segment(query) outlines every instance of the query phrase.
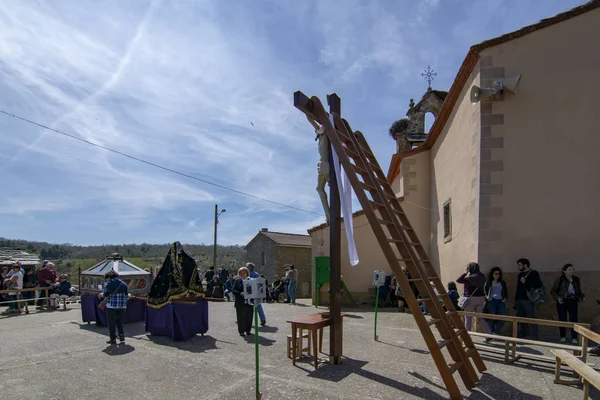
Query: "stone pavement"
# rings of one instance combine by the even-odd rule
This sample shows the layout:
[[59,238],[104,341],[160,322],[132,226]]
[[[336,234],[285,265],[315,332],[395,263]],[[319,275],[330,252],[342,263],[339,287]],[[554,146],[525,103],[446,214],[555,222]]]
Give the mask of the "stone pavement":
[[[243,339],[237,332],[233,303],[210,303],[210,330],[204,337],[197,336],[185,342],[173,342],[163,337],[152,337],[144,332],[144,323],[125,325],[127,345],[107,346],[107,329],[82,323],[79,305],[73,305],[66,311],[40,312],[13,317],[0,317],[0,398],[17,400],[40,399],[100,399],[104,400],[121,399],[254,399],[254,335]],[[308,356],[294,367],[286,355],[286,335],[291,332],[286,320],[295,315],[309,314],[324,310],[309,306],[305,299],[300,305],[266,304],[267,326],[260,329],[260,388],[264,399],[446,399],[448,395],[411,315],[388,310],[379,313],[378,324],[379,343],[373,340],[373,313],[371,308],[344,309],[347,314],[344,324],[344,357],[342,365],[322,365],[315,371]],[[582,397],[581,389],[553,384],[553,365],[544,363],[504,365],[500,358],[485,358],[488,371],[483,374],[477,388],[472,392],[462,389],[467,399],[576,399]],[[326,329],[323,348],[328,351],[328,334]]]

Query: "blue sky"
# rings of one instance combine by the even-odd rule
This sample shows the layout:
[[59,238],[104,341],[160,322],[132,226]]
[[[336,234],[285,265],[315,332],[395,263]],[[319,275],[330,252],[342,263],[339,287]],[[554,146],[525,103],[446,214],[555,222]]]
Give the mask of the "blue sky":
[[237,194],[143,164],[0,114],[0,236],[63,243],[83,244],[165,242],[212,243],[214,203],[227,210],[219,222],[219,244],[246,244],[262,226],[274,231],[301,233],[325,220],[315,188],[318,156],[312,128],[293,106],[294,90],[321,97],[336,91],[342,99],[342,112],[354,128],[364,132],[385,172],[396,145],[386,132],[392,122],[404,116],[410,98],[420,98],[428,86],[420,75],[428,63],[438,73],[432,88],[448,90],[470,45],[525,26],[584,3],[572,0],[492,0],[482,1],[444,0],[334,1],[234,0],[126,1],[13,1],[0,2],[0,108],[84,139],[243,192],[309,211],[298,211]]

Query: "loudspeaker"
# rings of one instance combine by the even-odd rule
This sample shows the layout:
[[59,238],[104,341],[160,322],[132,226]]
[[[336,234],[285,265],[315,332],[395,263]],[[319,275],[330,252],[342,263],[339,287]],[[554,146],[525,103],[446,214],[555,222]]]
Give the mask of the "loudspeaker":
[[484,99],[494,96],[499,92],[496,88],[479,88],[478,86],[474,85],[471,89],[470,96],[470,100],[472,104],[475,104]]
[[518,85],[520,81],[521,75],[518,76],[496,80],[490,88],[480,88],[475,85],[471,88],[470,96],[470,100],[473,105],[484,99],[488,98],[492,98],[498,95],[502,95],[506,91],[510,92],[514,94]]
[[494,83],[500,88],[501,92],[505,90],[515,94],[516,90],[521,78],[521,74],[517,76],[509,78],[505,78],[497,81]]

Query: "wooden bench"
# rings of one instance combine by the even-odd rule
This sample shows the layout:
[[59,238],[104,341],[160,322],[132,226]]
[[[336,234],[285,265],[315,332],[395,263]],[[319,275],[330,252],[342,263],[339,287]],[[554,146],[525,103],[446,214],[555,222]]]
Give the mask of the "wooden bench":
[[474,322],[477,317],[485,319],[506,321],[512,323],[512,337],[493,334],[480,333],[472,331],[468,333],[472,336],[475,336],[493,339],[495,341],[502,341],[505,343],[504,350],[501,350],[496,347],[478,343],[475,344],[476,348],[487,351],[504,354],[505,362],[512,363],[522,358],[555,363],[555,357],[547,356],[543,356],[517,351],[517,344],[545,347],[567,351],[572,351],[574,355],[581,355],[586,363],[587,351],[587,339],[580,341],[580,345],[572,345],[518,338],[518,324],[523,322],[523,324],[570,328],[577,330],[578,327],[586,328],[590,328],[591,324],[581,323],[577,323],[512,316],[481,313],[467,312],[462,311],[458,313],[463,316],[471,316]]
[[[563,350],[554,349],[550,351],[556,356],[556,370],[554,383],[558,384],[573,385],[580,385],[583,381],[583,396],[584,400],[589,399],[589,385],[590,383],[600,390],[600,373],[595,370],[579,358]],[[566,364],[574,370],[580,377],[580,379],[572,380],[564,380],[560,378],[561,370],[561,366],[562,362]]]
[[[586,363],[586,359],[589,339],[600,344],[600,334],[594,332],[582,326],[577,325],[573,328],[580,336],[580,341],[582,342],[583,350],[581,357],[577,357],[568,353],[563,350],[551,350],[556,358],[556,366],[554,383],[558,384],[573,385],[578,385],[583,383],[583,395],[584,400],[589,398],[589,385],[590,383],[600,390],[600,373],[592,368]],[[561,379],[561,364],[564,363],[574,370],[574,371],[580,378],[576,380],[565,380]]]

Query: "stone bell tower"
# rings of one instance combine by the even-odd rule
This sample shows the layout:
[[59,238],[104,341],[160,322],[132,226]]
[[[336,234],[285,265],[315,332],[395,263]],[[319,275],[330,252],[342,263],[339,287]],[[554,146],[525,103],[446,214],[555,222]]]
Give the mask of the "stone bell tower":
[[420,145],[425,141],[427,134],[425,131],[425,117],[426,113],[431,112],[436,118],[448,92],[432,90],[430,86],[419,102],[415,106],[414,99],[410,99],[409,107],[406,113],[407,118],[401,119],[393,123],[390,129],[390,134],[395,139],[397,144],[396,149],[397,153],[402,153],[407,152]]
[[409,107],[406,113],[407,118],[403,118],[393,123],[388,133],[396,140],[396,152],[401,154],[409,151],[423,144],[427,136],[427,132],[425,132],[425,115],[430,111],[436,118],[447,95],[446,91],[432,90],[431,86],[431,82],[437,74],[431,70],[429,65],[425,72],[421,75],[425,77],[429,84],[428,89],[419,102],[415,106],[414,99],[410,99]]

